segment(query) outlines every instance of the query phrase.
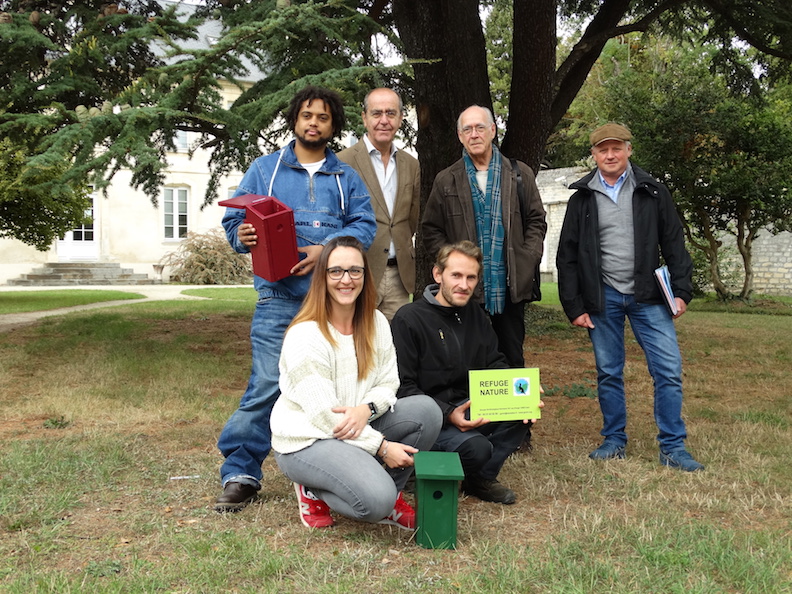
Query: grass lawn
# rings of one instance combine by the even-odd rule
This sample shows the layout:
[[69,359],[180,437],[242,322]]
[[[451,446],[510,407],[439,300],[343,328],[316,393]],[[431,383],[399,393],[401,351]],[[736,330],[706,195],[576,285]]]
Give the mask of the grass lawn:
[[0,314],[20,313],[49,310],[101,302],[110,301],[140,299],[144,298],[142,294],[111,290],[86,290],[63,289],[61,290],[24,291],[0,291]]
[[236,301],[243,301],[251,303],[255,303],[258,297],[258,293],[251,287],[235,287],[231,288],[221,287],[213,287],[194,289],[185,289],[182,293],[186,295],[214,299]]
[[457,550],[425,550],[414,544],[412,534],[389,526],[367,525],[340,517],[332,530],[309,531],[300,524],[293,490],[270,457],[265,462],[261,499],[237,515],[216,515],[211,506],[219,493],[217,436],[244,391],[250,369],[249,325],[256,294],[250,291],[207,301],[147,302],[57,316],[0,335],[0,591],[12,593],[49,592],[292,592],[589,593],[610,592],[779,593],[792,591],[792,373],[792,316],[712,312],[693,308],[676,322],[684,358],[685,406],[689,449],[708,467],[704,473],[685,474],[658,465],[649,376],[634,338],[628,333],[626,375],[630,442],[625,460],[595,464],[586,454],[599,443],[600,416],[595,396],[596,376],[588,336],[570,326],[543,284],[547,302],[529,307],[526,362],[541,369],[546,405],[530,452],[520,451],[507,461],[500,479],[518,493],[518,502],[510,507],[460,497]]

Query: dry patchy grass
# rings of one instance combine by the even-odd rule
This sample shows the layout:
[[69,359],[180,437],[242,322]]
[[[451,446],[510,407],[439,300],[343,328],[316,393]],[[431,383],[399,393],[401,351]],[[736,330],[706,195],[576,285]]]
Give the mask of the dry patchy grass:
[[[10,568],[42,575],[70,577],[116,571],[115,561],[129,572],[163,572],[169,591],[199,592],[230,578],[232,589],[248,590],[255,581],[244,567],[248,555],[267,560],[268,591],[337,591],[328,585],[364,582],[381,591],[426,590],[521,591],[507,587],[553,550],[557,560],[577,551],[606,568],[598,587],[574,586],[566,591],[617,591],[621,564],[638,563],[636,549],[679,533],[684,527],[768,534],[790,525],[790,399],[792,380],[788,371],[792,318],[695,313],[678,322],[684,360],[689,446],[709,470],[689,475],[658,466],[650,382],[638,344],[628,339],[629,458],[597,465],[585,456],[599,441],[600,416],[596,399],[563,395],[570,386],[594,384],[593,356],[584,332],[533,335],[526,342],[526,363],[540,367],[545,390],[555,389],[534,432],[534,451],[519,452],[508,461],[500,478],[519,493],[515,506],[501,506],[463,497],[459,500],[458,551],[429,551],[414,546],[412,535],[391,527],[365,525],[341,517],[332,531],[306,531],[299,522],[293,491],[270,457],[265,463],[262,498],[238,515],[217,515],[210,508],[218,493],[216,437],[244,390],[249,368],[248,316],[243,309],[225,314],[160,315],[152,305],[105,314],[87,313],[6,332],[0,352],[0,443],[29,451],[32,468],[43,458],[74,457],[64,476],[64,502],[36,511],[18,505],[37,500],[36,481],[9,481],[17,489],[31,489],[30,497],[18,498],[2,522],[0,585],[16,579]],[[74,335],[88,318],[103,315],[123,340],[106,340],[94,332],[82,340]],[[501,586],[480,582],[476,574],[500,576]],[[537,575],[553,590],[552,567]],[[84,458],[86,480],[72,474]],[[641,587],[624,584],[624,591],[639,591]],[[151,358],[163,348],[172,355]],[[326,564],[317,570],[313,558]]]

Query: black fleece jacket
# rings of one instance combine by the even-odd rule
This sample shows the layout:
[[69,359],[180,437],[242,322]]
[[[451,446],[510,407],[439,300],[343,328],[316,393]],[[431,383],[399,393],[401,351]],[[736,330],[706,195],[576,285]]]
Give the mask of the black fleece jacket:
[[435,297],[439,285],[428,285],[421,298],[400,308],[394,317],[391,326],[397,356],[400,384],[397,397],[424,394],[431,396],[439,405],[446,419],[452,410],[469,399],[468,370],[475,369],[508,368],[507,362],[497,347],[498,341],[489,319],[479,305],[472,300],[464,307],[446,307],[439,304]]

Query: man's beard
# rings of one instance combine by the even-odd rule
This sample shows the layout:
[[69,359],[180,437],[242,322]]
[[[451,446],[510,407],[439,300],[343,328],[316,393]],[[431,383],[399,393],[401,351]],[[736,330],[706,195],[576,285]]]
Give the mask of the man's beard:
[[303,146],[310,149],[320,149],[326,147],[330,139],[330,138],[321,137],[315,140],[309,140],[305,138],[305,137],[295,133],[295,137],[298,142]]
[[440,290],[443,297],[448,304],[453,307],[464,307],[469,300],[469,294],[467,295],[468,299],[463,302],[465,303],[457,303],[462,299],[461,295],[458,300],[454,294],[453,290],[445,286],[441,286]]

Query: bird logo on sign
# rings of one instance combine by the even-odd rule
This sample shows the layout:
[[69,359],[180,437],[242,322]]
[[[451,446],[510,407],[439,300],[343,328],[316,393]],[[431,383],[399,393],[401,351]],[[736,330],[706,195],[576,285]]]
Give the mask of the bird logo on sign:
[[524,378],[518,378],[514,380],[514,394],[518,396],[524,396],[528,395],[529,391],[529,383],[528,379]]

